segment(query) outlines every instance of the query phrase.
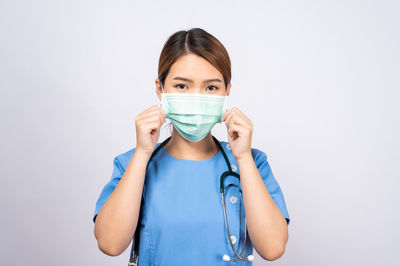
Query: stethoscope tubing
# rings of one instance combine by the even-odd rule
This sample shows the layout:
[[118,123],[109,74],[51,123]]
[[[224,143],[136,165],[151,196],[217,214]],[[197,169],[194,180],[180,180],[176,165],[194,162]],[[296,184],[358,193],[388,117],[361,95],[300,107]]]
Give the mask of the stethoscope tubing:
[[[243,247],[239,255],[232,242],[230,235],[227,217],[226,210],[225,201],[224,188],[223,184],[226,177],[231,175],[237,177],[240,181],[240,175],[237,173],[232,171],[231,165],[229,160],[224,150],[218,140],[213,136],[211,136],[221,151],[223,155],[225,161],[228,168],[228,171],[223,172],[220,178],[220,191],[222,198],[222,202],[224,213],[224,218],[227,235],[229,241],[232,249],[237,257],[236,259],[229,258],[229,261],[235,262],[239,260],[248,261],[251,255],[247,258],[243,258],[242,255],[244,251],[247,237],[247,233],[246,218],[245,219],[245,236],[244,240]],[[140,235],[138,231],[138,226],[137,226],[132,244],[129,263],[128,265],[137,265],[139,245],[139,241]],[[171,135],[161,143],[153,152],[147,164],[146,170],[151,160],[157,153],[171,138]],[[139,221],[141,216],[141,211],[140,213]],[[143,204],[143,198],[142,201]]]
[[246,258],[242,257],[245,247],[247,237],[247,233],[246,218],[245,219],[245,228],[244,232],[245,236],[242,250],[239,255],[230,237],[230,233],[227,218],[225,202],[224,189],[224,181],[227,176],[231,175],[237,177],[240,181],[240,175],[237,173],[232,171],[231,165],[229,160],[224,150],[217,139],[213,136],[212,136],[217,145],[221,151],[224,157],[226,163],[228,167],[228,171],[226,171],[221,175],[220,182],[220,191],[222,198],[222,202],[224,213],[224,217],[227,234],[228,239],[230,243],[232,249],[237,257],[236,259],[231,259],[231,258],[228,260],[235,262],[239,260],[247,261],[250,259]]

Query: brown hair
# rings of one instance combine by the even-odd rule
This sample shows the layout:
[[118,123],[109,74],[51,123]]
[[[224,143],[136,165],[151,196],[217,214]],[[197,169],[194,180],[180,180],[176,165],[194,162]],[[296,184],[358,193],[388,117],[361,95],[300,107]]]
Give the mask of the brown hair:
[[169,37],[163,48],[159,59],[158,72],[158,77],[162,85],[163,85],[171,67],[176,60],[181,56],[191,53],[200,56],[212,64],[223,76],[226,88],[230,82],[231,78],[231,62],[227,51],[220,41],[204,30],[199,28],[193,28],[187,31],[178,31]]

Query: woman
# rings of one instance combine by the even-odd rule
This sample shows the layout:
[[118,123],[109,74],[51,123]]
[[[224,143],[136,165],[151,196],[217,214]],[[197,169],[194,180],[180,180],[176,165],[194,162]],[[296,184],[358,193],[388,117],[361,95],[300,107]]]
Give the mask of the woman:
[[[94,232],[100,251],[112,256],[119,255],[129,246],[138,224],[139,242],[139,265],[252,265],[253,245],[261,257],[267,260],[275,260],[283,255],[288,238],[289,217],[282,192],[272,173],[265,152],[251,147],[253,123],[239,108],[226,109],[226,99],[230,92],[231,67],[229,56],[225,48],[214,36],[199,28],[195,28],[188,31],[179,31],[172,35],[165,44],[159,60],[158,77],[155,81],[157,95],[163,106],[154,105],[141,113],[135,119],[137,147],[115,157],[111,180],[105,185],[97,202],[93,220],[95,224]],[[218,141],[211,135],[211,128],[217,123],[224,123],[227,127],[228,141]],[[160,128],[170,118],[174,126],[170,137],[162,143],[158,143]],[[240,181],[235,175],[228,175],[223,182],[224,201],[220,192],[220,175],[229,169],[240,175]],[[223,152],[228,157],[230,166],[226,163]],[[157,147],[157,152],[149,159]]]

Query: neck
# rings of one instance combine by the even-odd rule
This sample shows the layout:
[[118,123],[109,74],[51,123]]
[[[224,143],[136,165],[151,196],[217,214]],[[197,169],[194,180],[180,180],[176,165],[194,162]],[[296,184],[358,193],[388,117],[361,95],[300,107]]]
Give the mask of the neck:
[[192,142],[187,140],[181,136],[173,126],[173,131],[171,135],[171,138],[165,146],[165,148],[170,155],[174,157],[179,159],[196,160],[206,160],[211,158],[218,153],[219,149],[212,137],[211,132],[205,137],[201,140],[197,142]]

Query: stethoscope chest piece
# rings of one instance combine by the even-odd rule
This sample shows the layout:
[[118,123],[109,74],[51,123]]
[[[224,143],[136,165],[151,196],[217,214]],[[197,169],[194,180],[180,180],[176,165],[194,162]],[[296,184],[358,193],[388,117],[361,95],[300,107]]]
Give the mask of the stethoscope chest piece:
[[243,258],[242,256],[245,249],[246,242],[247,238],[247,229],[246,222],[245,220],[244,240],[243,247],[239,255],[238,252],[234,246],[234,244],[231,239],[229,229],[226,211],[225,201],[224,184],[225,179],[229,176],[234,176],[238,178],[240,183],[240,176],[237,172],[232,171],[230,162],[218,141],[217,145],[219,145],[219,146],[222,151],[227,165],[229,170],[226,171],[221,174],[220,181],[220,190],[222,201],[222,205],[223,207],[225,224],[227,236],[232,249],[237,257],[236,259],[233,259],[229,256],[225,254],[222,259],[225,261],[231,261],[235,262],[239,260],[247,261],[251,261],[255,260],[253,255],[249,255],[247,258]]
[[[229,160],[226,154],[219,141],[213,136],[212,136],[215,142],[221,151],[225,160],[228,170],[222,173],[220,179],[220,191],[222,198],[222,203],[223,207],[225,224],[226,228],[227,236],[232,249],[237,257],[236,259],[232,259],[229,255],[225,255],[221,258],[225,261],[231,261],[235,262],[239,260],[248,261],[253,261],[255,256],[251,255],[247,256],[247,258],[243,258],[242,256],[245,248],[247,236],[246,217],[245,220],[244,240],[243,247],[239,255],[235,248],[230,236],[228,223],[227,219],[225,202],[224,187],[224,181],[226,177],[230,176],[234,176],[238,178],[240,185],[240,175],[233,171]],[[134,235],[131,248],[130,258],[128,264],[130,266],[136,266],[138,263],[138,253],[139,249],[140,237],[139,226],[137,226]],[[160,144],[153,152],[148,162],[146,170],[151,160],[157,153],[171,138],[170,136]],[[140,210],[139,220],[141,219],[142,209],[142,204]],[[141,204],[144,202],[142,198]]]

